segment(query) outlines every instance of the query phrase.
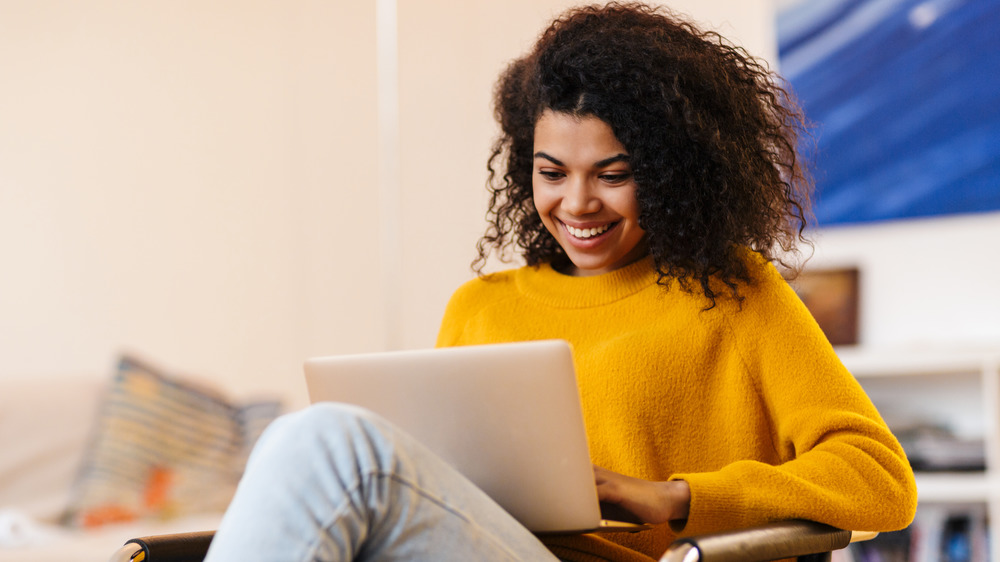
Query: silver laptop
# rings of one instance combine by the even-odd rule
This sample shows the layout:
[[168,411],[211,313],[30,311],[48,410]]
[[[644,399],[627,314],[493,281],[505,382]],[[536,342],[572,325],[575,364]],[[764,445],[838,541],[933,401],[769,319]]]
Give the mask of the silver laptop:
[[307,386],[311,402],[329,401],[349,403],[369,409],[406,431],[456,468],[531,531],[538,533],[569,533],[603,531],[638,531],[649,527],[635,520],[612,520],[601,516],[589,453],[570,346],[563,340],[540,341],[312,358],[304,364]]

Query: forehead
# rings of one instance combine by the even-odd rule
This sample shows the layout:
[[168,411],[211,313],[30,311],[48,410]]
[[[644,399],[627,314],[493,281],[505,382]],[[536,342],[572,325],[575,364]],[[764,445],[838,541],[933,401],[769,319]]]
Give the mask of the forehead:
[[624,146],[620,143],[607,123],[594,116],[580,116],[547,110],[539,117],[535,125],[534,134],[534,152],[540,151],[560,159],[572,159],[592,162],[605,159],[611,156],[628,154]]

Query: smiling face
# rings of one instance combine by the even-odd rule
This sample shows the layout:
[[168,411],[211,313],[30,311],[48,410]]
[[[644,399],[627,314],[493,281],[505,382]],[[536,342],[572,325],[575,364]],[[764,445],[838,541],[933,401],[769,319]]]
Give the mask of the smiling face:
[[532,179],[534,205],[544,225],[568,256],[573,266],[567,273],[578,276],[597,275],[615,270],[643,258],[647,253],[645,233],[639,226],[639,207],[636,198],[636,188],[627,152],[604,121],[592,116],[580,117],[546,110],[537,121],[534,132],[534,165]]

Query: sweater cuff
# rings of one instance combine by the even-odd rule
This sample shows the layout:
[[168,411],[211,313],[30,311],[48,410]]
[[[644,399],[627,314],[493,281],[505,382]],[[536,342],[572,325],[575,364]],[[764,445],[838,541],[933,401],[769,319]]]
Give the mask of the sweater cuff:
[[669,480],[682,480],[688,483],[691,491],[691,500],[688,519],[671,522],[672,531],[682,536],[691,536],[743,527],[749,519],[745,493],[741,493],[741,486],[732,478],[717,472],[709,473],[675,474]]

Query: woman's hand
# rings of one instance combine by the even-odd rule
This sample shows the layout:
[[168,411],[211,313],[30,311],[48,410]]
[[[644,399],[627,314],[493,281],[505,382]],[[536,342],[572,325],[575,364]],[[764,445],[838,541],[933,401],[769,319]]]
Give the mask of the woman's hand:
[[690,489],[687,483],[683,481],[654,482],[623,475],[594,465],[595,480],[600,501],[617,504],[631,512],[647,523],[656,524],[687,518],[690,506]]

